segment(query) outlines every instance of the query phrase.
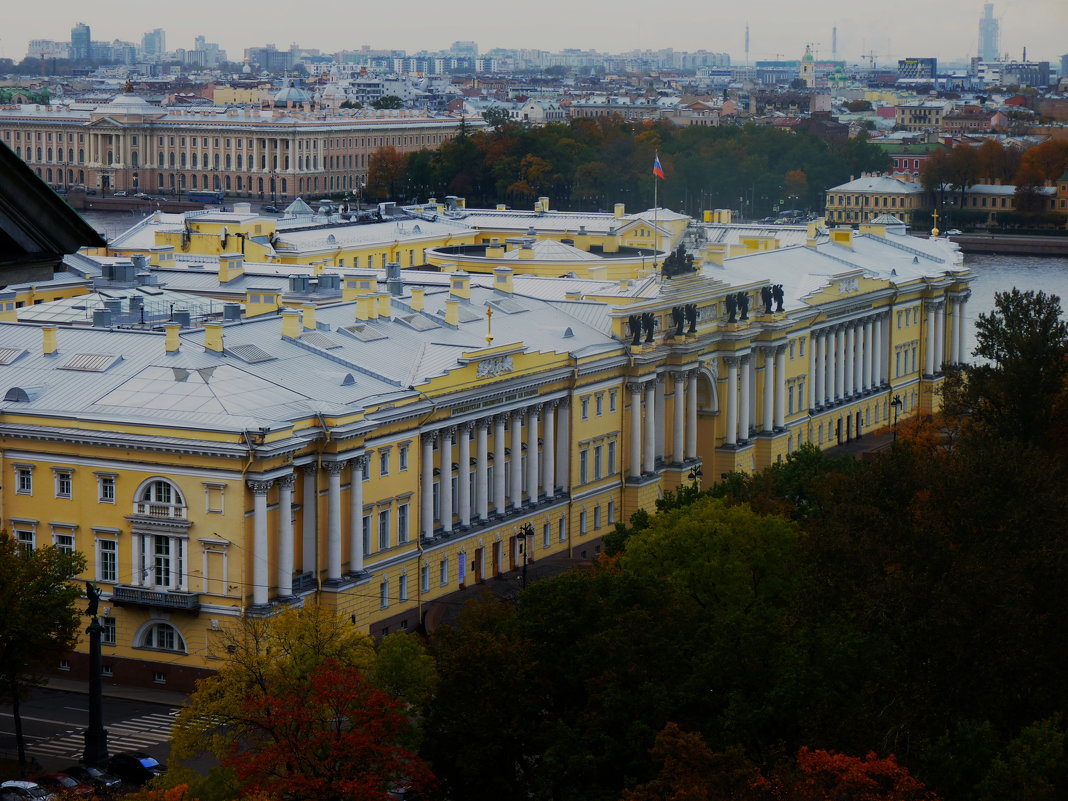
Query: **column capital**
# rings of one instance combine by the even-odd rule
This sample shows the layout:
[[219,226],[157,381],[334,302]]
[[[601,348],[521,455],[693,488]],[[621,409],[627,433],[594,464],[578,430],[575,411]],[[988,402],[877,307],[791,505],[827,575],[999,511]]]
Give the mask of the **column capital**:
[[676,370],[671,372],[672,380],[677,383],[684,382],[687,378],[689,371],[683,370]]
[[272,480],[248,480],[246,483],[254,495],[266,495],[275,482]]
[[626,383],[626,390],[632,394],[639,394],[642,390],[642,383],[637,381],[631,381]]
[[559,400],[554,399],[544,402],[543,407],[543,411],[547,412],[550,411],[555,411],[560,404]]
[[296,477],[294,473],[290,473],[277,479],[277,483],[281,489],[287,489],[292,490],[295,484]]
[[474,421],[464,421],[466,422],[459,423],[456,427],[457,432],[462,435],[469,435],[474,428]]
[[457,427],[453,426],[446,426],[438,431],[439,436],[443,439],[447,437],[451,440],[454,440],[456,437],[456,431]]
[[437,440],[437,432],[423,432],[420,438],[423,445],[429,444],[434,445]]
[[494,415],[493,416],[493,421],[495,425],[503,426],[507,424],[508,413],[499,413]]
[[540,419],[543,409],[541,403],[536,403],[526,409],[527,420],[529,425],[533,425],[534,420]]
[[723,356],[724,361],[728,368],[732,369],[736,369],[739,365],[740,361],[740,357],[733,355]]
[[776,356],[780,356],[784,354],[787,349],[787,345],[783,344],[775,346],[775,350]]
[[942,309],[944,305],[944,298],[939,298],[937,299],[931,299],[927,301],[927,307],[932,311],[936,312]]
[[365,454],[356,457],[351,460],[351,466],[355,469],[361,471],[366,470],[369,464],[369,456]]
[[347,466],[347,460],[338,460],[336,461],[329,461],[324,463],[324,467],[329,474],[334,475],[340,475]]
[[488,416],[486,417],[477,418],[472,424],[480,430],[488,430],[492,423],[492,416]]
[[653,380],[658,384],[664,384],[666,377],[664,373],[657,372]]
[[510,412],[512,419],[520,423],[524,423],[527,414],[525,410],[521,409],[515,409]]
[[319,469],[318,465],[314,463],[305,464],[303,467],[303,472],[309,476],[313,476],[317,473]]

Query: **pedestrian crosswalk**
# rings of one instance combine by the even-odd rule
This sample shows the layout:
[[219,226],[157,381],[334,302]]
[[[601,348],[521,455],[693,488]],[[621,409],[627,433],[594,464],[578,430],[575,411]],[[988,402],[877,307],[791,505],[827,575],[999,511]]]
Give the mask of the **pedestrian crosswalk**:
[[[174,708],[164,713],[156,713],[110,722],[105,725],[108,735],[108,748],[111,753],[140,750],[166,742],[170,739],[178,709]],[[27,743],[27,751],[32,755],[80,759],[85,748],[84,729],[72,729],[60,735]]]

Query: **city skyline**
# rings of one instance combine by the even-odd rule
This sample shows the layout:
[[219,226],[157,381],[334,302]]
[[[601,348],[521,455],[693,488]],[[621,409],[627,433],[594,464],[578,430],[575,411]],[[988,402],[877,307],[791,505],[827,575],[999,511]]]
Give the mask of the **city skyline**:
[[[745,63],[746,22],[749,24],[750,60],[797,59],[809,43],[819,59],[832,59],[832,29],[836,28],[839,60],[888,64],[899,58],[931,55],[945,61],[959,61],[978,54],[978,25],[985,3],[981,0],[952,8],[909,0],[901,0],[890,17],[864,15],[843,0],[826,0],[794,10],[768,0],[759,0],[710,13],[695,4],[678,6],[661,20],[647,20],[648,9],[635,3],[576,7],[552,0],[525,12],[521,26],[508,16],[481,19],[485,9],[468,0],[445,7],[415,2],[399,27],[389,8],[362,8],[352,34],[330,21],[352,16],[351,6],[332,0],[317,3],[318,17],[292,15],[291,6],[271,3],[217,5],[195,0],[186,3],[181,18],[165,19],[154,6],[121,2],[93,9],[69,0],[55,0],[46,16],[31,6],[17,6],[9,12],[9,26],[0,40],[0,56],[19,61],[26,55],[28,42],[34,39],[69,40],[71,27],[80,22],[90,25],[93,40],[140,42],[144,33],[158,27],[166,31],[168,49],[192,48],[195,35],[206,35],[239,61],[245,48],[271,43],[286,49],[292,42],[327,53],[369,46],[376,49],[443,50],[454,40],[475,40],[483,53],[493,48],[550,50],[574,48],[613,53],[635,50],[704,50],[729,53],[735,65]],[[1062,33],[1068,25],[1068,9],[1061,0],[1001,0],[993,5],[1000,23],[1001,51],[1019,59],[1026,47],[1028,59],[1058,61],[1068,48]],[[691,24],[705,16],[708,25]]]

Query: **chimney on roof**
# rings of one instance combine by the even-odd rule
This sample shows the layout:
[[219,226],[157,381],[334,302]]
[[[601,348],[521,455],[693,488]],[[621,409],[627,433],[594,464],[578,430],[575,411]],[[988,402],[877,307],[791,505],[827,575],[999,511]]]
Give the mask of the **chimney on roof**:
[[445,301],[445,323],[455,327],[459,325],[459,307],[460,301],[454,298],[450,298]]
[[43,342],[43,354],[47,356],[55,355],[58,351],[57,338],[57,326],[46,326],[42,328]]
[[316,330],[317,326],[316,319],[316,306],[313,304],[304,304],[302,307],[302,325],[304,330]]
[[470,300],[471,296],[470,275],[465,272],[461,271],[453,275],[450,279],[450,293],[451,297],[459,299]]
[[243,265],[243,255],[240,253],[224,253],[219,255],[219,265],[218,278],[220,283],[227,283],[236,278],[244,274]]
[[282,334],[283,338],[295,339],[299,337],[301,333],[300,312],[295,309],[286,308],[282,310],[281,314],[282,318]]
[[366,321],[372,318],[372,311],[374,310],[375,300],[373,296],[367,295],[361,295],[356,297],[355,302],[355,318],[359,321]]
[[424,310],[425,304],[425,288],[421,287],[411,287],[411,296],[410,305],[413,311],[420,312]]
[[513,270],[506,266],[500,266],[493,269],[494,279],[494,287],[497,291],[508,294],[513,294],[514,290],[513,279]]
[[614,216],[617,218],[622,218],[625,214],[625,204],[621,203],[616,203],[614,206]]
[[391,316],[392,306],[391,295],[387,292],[380,292],[377,296],[377,316],[389,319]]
[[224,349],[223,324],[219,323],[205,323],[204,328],[205,335],[204,342],[204,349],[207,351],[221,354]]
[[177,353],[180,349],[180,338],[179,334],[181,327],[178,323],[167,323],[164,327],[166,332],[165,339],[165,353]]

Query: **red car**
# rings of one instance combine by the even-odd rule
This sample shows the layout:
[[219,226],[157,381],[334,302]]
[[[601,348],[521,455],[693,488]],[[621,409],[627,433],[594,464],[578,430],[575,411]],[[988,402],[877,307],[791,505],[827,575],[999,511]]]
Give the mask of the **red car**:
[[89,785],[80,782],[70,775],[63,773],[50,773],[36,776],[36,782],[47,789],[57,792],[71,793],[78,796],[87,798],[93,795],[94,789]]

